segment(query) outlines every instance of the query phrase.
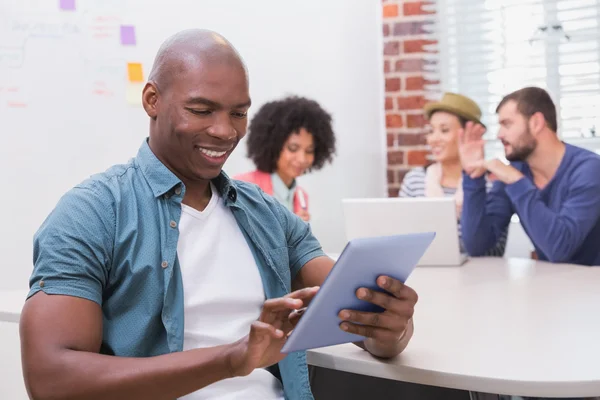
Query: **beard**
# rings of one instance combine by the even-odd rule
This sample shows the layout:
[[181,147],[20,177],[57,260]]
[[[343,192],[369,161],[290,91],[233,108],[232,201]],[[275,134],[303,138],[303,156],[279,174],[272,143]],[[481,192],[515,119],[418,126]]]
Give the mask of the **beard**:
[[529,130],[528,127],[526,131],[522,136],[515,144],[505,142],[513,148],[510,154],[506,154],[506,159],[511,162],[525,162],[529,157],[533,153],[537,146],[537,140],[533,136]]

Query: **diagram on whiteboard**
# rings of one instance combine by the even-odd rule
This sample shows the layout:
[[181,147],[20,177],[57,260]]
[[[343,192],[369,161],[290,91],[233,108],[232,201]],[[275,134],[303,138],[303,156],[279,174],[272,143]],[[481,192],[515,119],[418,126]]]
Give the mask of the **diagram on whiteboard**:
[[44,102],[58,98],[57,94],[73,96],[89,102],[115,101],[136,105],[141,104],[141,91],[144,81],[144,67],[138,59],[137,46],[138,40],[135,23],[130,17],[127,0],[0,0],[0,109],[12,110],[43,106]]

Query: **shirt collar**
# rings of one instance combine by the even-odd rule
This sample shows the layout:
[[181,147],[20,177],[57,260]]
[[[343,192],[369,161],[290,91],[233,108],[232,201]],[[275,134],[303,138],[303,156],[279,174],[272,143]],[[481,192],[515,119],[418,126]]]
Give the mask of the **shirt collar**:
[[[169,192],[175,187],[183,184],[179,178],[160,161],[152,151],[149,146],[147,137],[142,144],[139,150],[136,158],[137,162],[155,197],[159,197]],[[236,202],[237,198],[237,192],[234,183],[225,172],[222,171],[212,182],[215,186],[219,194],[225,201],[228,206]]]
[[273,182],[274,189],[281,193],[284,193],[288,195],[294,192],[296,188],[296,180],[293,181],[291,187],[289,187],[285,184],[277,172],[271,174],[272,184]]

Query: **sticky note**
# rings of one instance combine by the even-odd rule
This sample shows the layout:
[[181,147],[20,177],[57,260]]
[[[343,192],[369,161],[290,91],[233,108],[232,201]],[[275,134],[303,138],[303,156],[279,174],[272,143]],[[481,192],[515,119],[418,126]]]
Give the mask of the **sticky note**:
[[126,88],[126,100],[128,104],[136,106],[142,106],[142,92],[144,87],[144,83],[127,83]]
[[143,82],[144,80],[143,75],[142,64],[140,63],[128,63],[127,67],[128,71],[128,78],[129,82]]
[[135,28],[134,26],[126,25],[122,25],[120,28],[120,32],[121,44],[124,45],[135,45],[136,43]]
[[77,0],[59,0],[59,6],[61,10],[64,10],[71,11],[76,9],[76,5],[75,1]]

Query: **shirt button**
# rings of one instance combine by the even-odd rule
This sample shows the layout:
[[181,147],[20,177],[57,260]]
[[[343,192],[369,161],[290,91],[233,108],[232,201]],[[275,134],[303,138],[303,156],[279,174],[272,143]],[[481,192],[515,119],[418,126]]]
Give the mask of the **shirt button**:
[[230,200],[230,201],[235,202],[237,198],[237,194],[235,190],[234,191],[233,189],[229,191],[228,196]]
[[175,194],[178,195],[180,195],[182,193],[182,189],[179,187],[178,186],[175,190]]
[[163,269],[168,267],[168,263],[167,261],[163,261],[161,264],[161,266]]
[[175,221],[171,220],[170,223],[170,227],[172,228],[174,228],[178,225],[177,224]]
[[39,286],[42,288],[45,286],[45,282],[42,280],[39,282]]

